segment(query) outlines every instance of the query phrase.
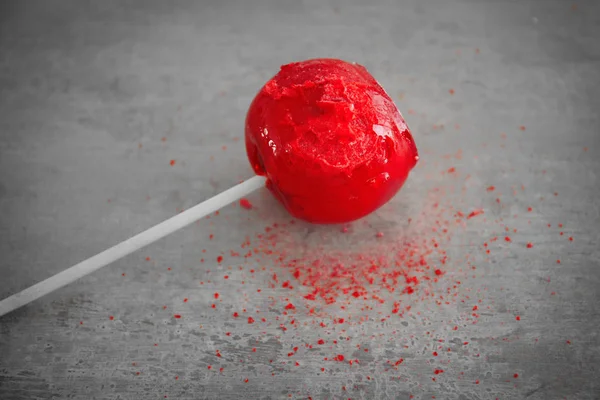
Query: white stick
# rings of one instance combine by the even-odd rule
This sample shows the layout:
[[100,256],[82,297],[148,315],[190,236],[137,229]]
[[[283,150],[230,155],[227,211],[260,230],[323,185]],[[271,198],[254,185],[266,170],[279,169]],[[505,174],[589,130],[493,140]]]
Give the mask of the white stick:
[[264,177],[255,176],[181,213],[88,259],[77,264],[47,279],[5,299],[0,302],[0,317],[10,312],[83,277],[141,248],[158,240],[247,195],[264,185]]

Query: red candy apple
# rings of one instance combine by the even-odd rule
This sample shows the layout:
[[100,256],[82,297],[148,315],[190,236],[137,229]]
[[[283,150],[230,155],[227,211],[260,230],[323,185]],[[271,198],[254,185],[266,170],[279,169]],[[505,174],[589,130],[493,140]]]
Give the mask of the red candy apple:
[[267,186],[293,216],[314,223],[344,223],[366,216],[390,200],[401,188],[418,159],[417,149],[408,127],[393,101],[365,68],[360,65],[334,59],[313,59],[282,66],[278,74],[265,84],[253,101],[248,111],[245,129],[246,148],[250,162],[256,174],[267,176]]

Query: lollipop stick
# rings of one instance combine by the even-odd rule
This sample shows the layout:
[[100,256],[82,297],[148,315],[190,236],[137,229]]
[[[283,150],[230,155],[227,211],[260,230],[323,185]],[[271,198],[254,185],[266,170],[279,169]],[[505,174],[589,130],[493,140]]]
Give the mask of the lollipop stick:
[[133,252],[162,238],[237,200],[263,186],[264,186],[264,177],[255,176],[191,208],[98,254],[20,292],[0,301],[0,317],[39,298],[79,279]]

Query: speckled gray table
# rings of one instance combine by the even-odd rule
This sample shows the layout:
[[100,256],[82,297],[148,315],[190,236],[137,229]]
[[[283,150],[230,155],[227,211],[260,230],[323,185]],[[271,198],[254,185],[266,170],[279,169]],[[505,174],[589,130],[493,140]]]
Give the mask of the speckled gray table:
[[[160,1],[2,1],[0,14],[0,297],[11,295],[251,176],[242,143],[244,113],[257,89],[285,62],[316,57],[337,57],[364,64],[396,100],[415,135],[422,159],[402,192],[379,212],[347,227],[312,227],[290,219],[265,190],[251,196],[251,211],[235,205],[36,302],[0,319],[0,399],[235,399],[311,398],[316,399],[600,399],[599,289],[600,279],[598,175],[600,171],[600,3],[593,1],[372,1]],[[323,273],[322,283],[336,285],[340,266],[361,275],[365,293],[338,293],[335,303],[305,298],[316,285],[303,280],[312,264]],[[380,272],[366,270],[366,260],[378,254],[388,258],[371,262],[388,275],[403,270],[394,292],[384,288]]]

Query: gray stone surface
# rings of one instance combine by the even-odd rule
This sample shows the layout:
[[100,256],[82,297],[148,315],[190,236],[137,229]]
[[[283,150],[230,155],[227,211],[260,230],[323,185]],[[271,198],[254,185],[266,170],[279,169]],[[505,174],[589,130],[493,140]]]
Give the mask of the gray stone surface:
[[[446,220],[461,219],[450,226],[451,240],[443,244],[448,260],[431,260],[431,267],[445,270],[439,281],[420,285],[415,295],[390,294],[383,305],[365,307],[366,300],[351,299],[328,305],[303,300],[307,289],[290,277],[294,290],[271,285],[273,273],[290,274],[268,255],[244,260],[229,253],[271,224],[289,219],[266,191],[252,195],[253,211],[233,206],[36,302],[0,319],[0,398],[5,399],[311,398],[394,399],[600,399],[599,290],[600,279],[598,175],[600,171],[600,3],[593,1],[370,1],[160,1],[2,1],[0,14],[0,298],[18,292],[250,176],[242,141],[244,113],[256,91],[283,63],[314,57],[337,57],[364,64],[396,100],[413,131],[422,159],[404,189],[390,204],[342,234],[339,227],[313,227],[300,223],[286,228],[287,241],[272,247],[292,258],[324,257],[330,251],[347,258],[352,251],[395,248],[412,237],[425,238],[436,223],[423,204],[438,203]],[[395,298],[412,309],[386,319]],[[323,361],[340,353],[360,363]],[[456,215],[480,208],[484,214],[468,219]],[[293,316],[283,315],[286,302],[295,302]],[[418,228],[404,222],[415,214]],[[226,256],[223,265],[214,261],[220,253]],[[247,324],[247,316],[255,314],[256,324]],[[315,303],[320,317],[309,314]]]

